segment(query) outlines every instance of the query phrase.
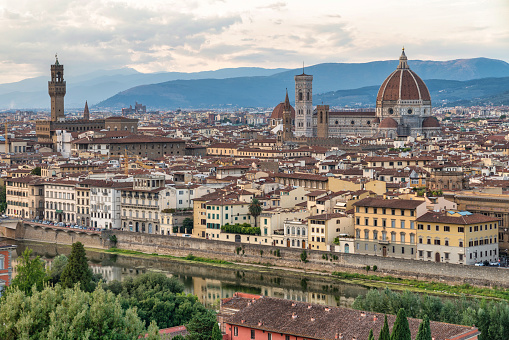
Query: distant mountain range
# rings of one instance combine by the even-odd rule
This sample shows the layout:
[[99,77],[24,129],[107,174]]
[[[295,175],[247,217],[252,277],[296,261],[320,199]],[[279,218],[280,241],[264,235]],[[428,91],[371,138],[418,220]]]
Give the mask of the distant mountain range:
[[[94,109],[117,109],[141,102],[150,109],[255,107],[268,107],[275,106],[284,99],[286,87],[290,97],[294,99],[294,75],[302,73],[302,69],[269,69],[249,68],[235,68],[193,73],[170,72],[166,73],[143,74],[130,69],[99,71],[79,76],[66,76],[67,85],[66,108],[82,108],[86,99]],[[509,87],[504,77],[509,77],[509,64],[504,61],[484,58],[444,61],[428,61],[410,60],[409,65],[428,85],[435,106],[442,103],[483,101],[488,98],[500,101],[507,100]],[[327,63],[306,67],[304,73],[314,75],[313,85],[314,103],[322,103],[337,106],[374,106],[376,94],[381,83],[397,67],[397,60],[362,63]],[[9,84],[0,84],[0,108],[49,108],[49,97],[47,93],[48,76],[29,79]]]
[[[83,108],[86,100],[91,104],[95,104],[124,90],[139,85],[165,82],[180,79],[201,79],[212,78],[219,79],[243,76],[267,76],[287,70],[282,68],[274,69],[268,69],[253,67],[243,67],[241,68],[227,68],[214,71],[207,71],[191,73],[174,72],[152,73],[140,73],[133,69],[127,68],[115,70],[100,70],[77,76],[66,75],[64,70],[64,76],[67,86],[67,92],[65,98],[65,108]],[[49,108],[50,100],[48,93],[49,65],[48,66],[48,76],[32,78],[13,83],[0,84],[0,109],[17,108],[15,109]]]

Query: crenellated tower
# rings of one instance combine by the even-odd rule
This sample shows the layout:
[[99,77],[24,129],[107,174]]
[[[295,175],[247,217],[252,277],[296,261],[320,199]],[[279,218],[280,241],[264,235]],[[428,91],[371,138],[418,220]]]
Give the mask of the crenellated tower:
[[64,70],[63,65],[59,64],[58,57],[55,55],[56,59],[55,64],[51,65],[51,81],[48,82],[48,92],[51,99],[51,121],[55,122],[63,120],[65,116],[64,111],[64,97],[66,93],[66,83],[64,80]]

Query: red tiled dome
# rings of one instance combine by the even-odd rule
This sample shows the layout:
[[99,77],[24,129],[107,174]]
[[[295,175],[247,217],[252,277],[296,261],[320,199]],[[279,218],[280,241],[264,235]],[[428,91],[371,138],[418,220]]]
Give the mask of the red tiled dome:
[[396,70],[390,74],[382,84],[377,95],[377,101],[415,100],[430,101],[430,94],[425,84],[417,74],[409,69],[406,56],[403,51],[400,58],[400,62]]
[[430,117],[432,116],[425,118],[422,123],[422,127],[425,128],[440,128],[441,126],[437,118],[435,117]]
[[379,128],[397,128],[398,126],[398,124],[393,118],[389,117],[385,117],[381,122],[379,126]]
[[[285,104],[286,103],[282,102],[276,106],[273,111],[271,115],[270,119],[283,119],[283,115]],[[295,117],[295,110],[291,105],[291,118],[294,119]]]

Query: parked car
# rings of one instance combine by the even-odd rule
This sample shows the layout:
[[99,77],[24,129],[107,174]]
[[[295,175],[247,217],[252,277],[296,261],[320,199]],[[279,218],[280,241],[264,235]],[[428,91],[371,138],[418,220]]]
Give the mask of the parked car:
[[484,266],[483,262],[478,262],[473,265],[477,266]]
[[499,267],[500,265],[501,264],[497,261],[493,261],[488,264],[491,266],[495,266]]

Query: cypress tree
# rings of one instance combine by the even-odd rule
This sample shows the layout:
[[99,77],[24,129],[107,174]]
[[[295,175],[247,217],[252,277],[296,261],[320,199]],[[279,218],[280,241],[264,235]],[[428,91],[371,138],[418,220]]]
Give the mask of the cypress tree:
[[384,320],[384,324],[380,332],[378,340],[390,340],[390,333],[387,318],[386,314]]
[[416,339],[417,340],[432,340],[431,332],[430,327],[430,323],[429,319],[427,315],[425,315],[422,322],[419,326],[418,333]]
[[402,307],[398,312],[397,315],[393,328],[393,329],[390,340],[411,340],[411,334],[408,321],[406,315],[405,311]]
[[375,340],[373,332],[373,331],[371,328],[368,338],[368,340]]
[[81,242],[73,243],[71,253],[69,257],[68,262],[61,275],[60,281],[63,286],[69,288],[73,288],[76,283],[80,283],[81,289],[85,291],[90,291],[93,289],[92,280],[92,273],[88,265],[88,262],[83,244]]

